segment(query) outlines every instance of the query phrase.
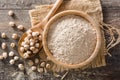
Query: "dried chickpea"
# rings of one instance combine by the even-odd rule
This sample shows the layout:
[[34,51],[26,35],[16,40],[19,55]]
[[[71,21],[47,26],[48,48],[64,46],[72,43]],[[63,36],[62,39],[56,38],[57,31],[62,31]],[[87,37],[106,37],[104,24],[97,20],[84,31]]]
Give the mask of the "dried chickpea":
[[37,71],[41,73],[45,72],[44,71],[44,69],[42,68],[37,68]]
[[37,33],[36,32],[32,32],[32,36],[35,37],[37,36]]
[[15,63],[14,59],[12,59],[8,62],[12,65]]
[[3,52],[2,55],[5,60],[8,56],[7,52]]
[[25,52],[29,55],[31,54],[31,51],[29,51]]
[[36,42],[35,47],[39,48],[39,46],[40,46],[38,42],[37,44]]
[[29,30],[28,29],[27,34],[32,34],[32,32],[33,31]]
[[6,49],[7,45],[7,44],[3,42],[1,46],[3,48],[1,49]]
[[11,43],[10,45],[13,49],[15,47],[15,43]]
[[28,63],[29,66],[33,66],[34,64],[35,63],[31,60],[29,60]]
[[15,22],[11,22],[13,21],[9,22],[9,26],[12,27],[16,26],[15,25]]
[[21,70],[25,70],[23,69],[25,68],[23,64],[18,64],[18,68]]
[[26,60],[29,56],[29,54],[25,53],[24,52],[23,56]]
[[22,41],[21,46],[24,46],[25,44],[25,42],[23,42]]
[[43,67],[45,67],[46,62],[45,64],[45,62],[41,62],[40,66]]
[[13,16],[14,14],[14,13],[11,9],[8,13],[9,16]]
[[2,38],[6,38],[7,37],[5,33],[1,33],[1,36]]
[[14,60],[16,61],[20,58],[18,56],[14,56]]
[[47,70],[48,69],[50,68],[50,64],[48,62],[46,65]]
[[23,25],[19,25],[16,27],[20,30],[23,30],[24,28],[24,26]]
[[10,57],[14,56],[15,53],[12,51],[10,51],[9,54]]
[[19,38],[18,37],[18,36],[15,32],[13,35],[12,33],[12,38],[15,39]]
[[35,63],[38,64],[39,63],[39,59],[37,58],[35,58]]
[[20,47],[20,51],[23,52],[25,51],[24,47]]
[[33,71],[35,71],[37,69],[36,66],[32,66],[31,69]]

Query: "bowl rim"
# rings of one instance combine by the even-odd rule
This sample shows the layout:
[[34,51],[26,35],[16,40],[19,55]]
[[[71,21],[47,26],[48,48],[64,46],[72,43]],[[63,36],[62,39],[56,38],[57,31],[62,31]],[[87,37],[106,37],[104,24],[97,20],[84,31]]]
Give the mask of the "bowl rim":
[[[102,42],[101,35],[100,27],[97,25],[98,24],[94,22],[96,21],[92,19],[89,15],[84,12],[75,10],[65,10],[67,11],[63,11],[57,14],[50,19],[46,25],[43,32],[43,38],[42,39],[43,47],[48,58],[50,60],[54,63],[61,66],[69,68],[82,68],[86,66],[92,62],[97,56],[98,52],[99,53],[101,46],[102,43],[100,42]],[[96,39],[96,45],[94,50],[90,57],[84,61],[78,64],[70,64],[64,63],[60,61],[57,60],[52,54],[49,49],[47,45],[47,35],[51,24],[56,20],[61,17],[66,16],[67,15],[75,15],[83,17],[85,19],[90,22],[95,29],[96,30],[96,34],[97,38],[96,36],[97,41]]]

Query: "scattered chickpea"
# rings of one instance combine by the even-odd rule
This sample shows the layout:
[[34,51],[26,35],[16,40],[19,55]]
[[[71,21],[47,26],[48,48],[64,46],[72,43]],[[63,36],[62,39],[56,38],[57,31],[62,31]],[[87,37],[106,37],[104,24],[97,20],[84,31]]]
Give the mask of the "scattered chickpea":
[[14,14],[14,13],[11,9],[8,13],[9,16],[13,16]]
[[7,52],[3,52],[2,55],[5,60],[8,56]]
[[24,28],[24,26],[22,25],[18,25],[18,27],[16,27],[20,30],[23,30]]
[[15,47],[15,43],[11,43],[10,45],[13,49]]
[[6,49],[7,45],[6,43],[2,43],[1,47],[3,48],[1,49]]
[[33,71],[35,71],[37,69],[36,66],[32,66],[31,69]]
[[1,36],[2,38],[6,38],[7,37],[5,33],[1,33]]
[[10,51],[9,54],[10,57],[14,56],[14,52],[12,51]]
[[33,66],[34,64],[35,63],[31,60],[29,60],[28,63],[29,66]]
[[25,68],[23,64],[18,64],[18,68],[21,70],[25,70],[23,69]]
[[0,56],[0,60],[3,60],[4,58],[1,54]]
[[35,63],[38,64],[39,63],[39,59],[37,58],[35,58]]
[[18,37],[18,36],[15,32],[13,35],[12,33],[12,38],[15,39],[19,38]]
[[12,59],[8,62],[12,65],[15,63],[14,59]]
[[44,69],[42,68],[37,68],[37,71],[41,73],[45,72],[44,71]]
[[41,62],[40,66],[43,67],[45,67],[46,62],[45,64],[45,62]]
[[12,27],[16,26],[15,25],[15,22],[9,22],[9,26]]
[[48,69],[50,68],[50,64],[48,62],[46,65],[47,70]]
[[14,60],[16,61],[20,58],[18,56],[14,56]]

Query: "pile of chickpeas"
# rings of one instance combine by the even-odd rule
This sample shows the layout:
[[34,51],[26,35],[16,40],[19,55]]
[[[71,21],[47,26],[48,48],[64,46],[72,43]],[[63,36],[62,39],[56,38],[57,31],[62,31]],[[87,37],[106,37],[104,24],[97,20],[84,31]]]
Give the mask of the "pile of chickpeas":
[[25,58],[29,58],[30,56],[30,55],[38,53],[39,51],[41,40],[41,36],[39,32],[33,32],[30,30],[27,31],[27,36],[21,44],[20,50],[23,54],[24,59]]

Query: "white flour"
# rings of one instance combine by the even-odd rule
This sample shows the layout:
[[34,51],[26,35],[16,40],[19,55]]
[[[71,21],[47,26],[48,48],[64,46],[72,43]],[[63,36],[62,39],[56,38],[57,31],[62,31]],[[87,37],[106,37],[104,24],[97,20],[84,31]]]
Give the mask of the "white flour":
[[53,23],[50,27],[50,29],[48,35],[48,47],[50,50],[50,51],[56,59],[65,63],[72,64],[76,64],[82,62],[88,58],[89,57],[90,57],[95,48],[96,42],[96,32],[95,30],[88,21],[81,17],[73,15],[70,15],[62,17]]

